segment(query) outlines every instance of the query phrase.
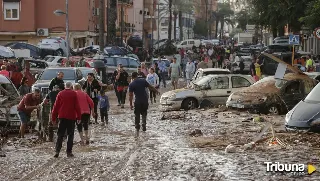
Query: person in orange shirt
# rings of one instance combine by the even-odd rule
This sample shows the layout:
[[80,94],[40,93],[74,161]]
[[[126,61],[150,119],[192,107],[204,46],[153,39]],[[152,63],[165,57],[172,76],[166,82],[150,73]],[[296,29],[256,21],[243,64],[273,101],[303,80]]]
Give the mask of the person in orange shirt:
[[10,79],[10,72],[6,70],[8,68],[4,65],[2,65],[1,68],[0,74],[5,76]]

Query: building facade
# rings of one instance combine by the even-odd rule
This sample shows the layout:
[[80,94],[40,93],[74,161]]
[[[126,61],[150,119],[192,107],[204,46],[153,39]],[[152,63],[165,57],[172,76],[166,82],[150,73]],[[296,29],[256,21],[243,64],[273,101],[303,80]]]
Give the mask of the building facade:
[[215,13],[217,12],[218,6],[218,0],[195,0],[195,18],[198,19],[200,19],[209,22],[208,25],[208,29],[209,29],[208,33],[208,37],[214,38],[213,37],[216,33],[216,22]]
[[[48,37],[65,37],[66,20],[64,16],[56,16],[53,12],[58,9],[65,11],[66,4],[64,0],[0,0],[2,4],[0,16],[0,44],[5,44],[11,42],[18,41],[27,42],[33,44],[37,44],[42,39]],[[74,48],[86,46],[94,44],[98,44],[98,30],[99,0],[69,0],[69,32],[70,46]]]

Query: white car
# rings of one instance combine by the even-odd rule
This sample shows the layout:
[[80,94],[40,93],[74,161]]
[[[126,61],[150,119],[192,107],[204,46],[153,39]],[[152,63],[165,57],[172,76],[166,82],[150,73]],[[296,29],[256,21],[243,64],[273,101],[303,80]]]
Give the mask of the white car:
[[199,47],[201,43],[202,42],[198,39],[187,39],[189,40],[185,40],[181,41],[178,45],[177,43],[177,47],[176,45],[177,49],[183,49],[181,48],[188,49],[192,49],[193,46]]
[[[20,119],[18,115],[17,106],[18,105],[20,101],[20,97],[19,93],[11,81],[6,77],[2,75],[0,75],[0,123],[0,127],[5,127],[9,122],[8,126],[12,129],[19,129],[20,125]],[[8,105],[12,104],[15,105],[8,109]],[[7,114],[10,114],[7,118],[6,117]],[[33,124],[33,121],[32,123],[30,122],[29,124]],[[9,118],[9,120],[6,119]]]
[[67,56],[67,44],[65,40],[63,38],[59,37],[49,37],[44,39],[43,39],[38,43],[38,47],[42,49],[54,50],[57,54],[59,56]]
[[50,68],[51,67],[57,67],[61,66],[61,65],[63,61],[63,59],[67,58],[66,57],[56,56],[52,56],[52,57],[47,59],[46,61]]
[[197,70],[194,75],[192,79],[192,81],[196,81],[198,79],[208,75],[224,74],[231,74],[230,70],[226,69],[216,68],[207,68],[203,69],[201,68]]
[[234,92],[238,91],[243,88],[251,86],[255,81],[251,76],[245,75],[231,74],[226,75],[209,75],[201,78],[197,80],[191,88],[187,88],[170,91],[162,94],[160,101],[161,108],[164,110],[177,110],[181,109],[188,110],[196,108],[204,101],[209,101],[211,105],[224,105],[226,102],[228,97]]

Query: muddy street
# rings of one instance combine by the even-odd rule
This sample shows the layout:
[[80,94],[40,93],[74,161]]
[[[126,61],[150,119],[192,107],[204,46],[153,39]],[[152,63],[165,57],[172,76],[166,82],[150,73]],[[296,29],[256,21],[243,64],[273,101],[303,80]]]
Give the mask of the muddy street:
[[[8,145],[3,148],[7,156],[0,159],[0,180],[104,180],[297,180],[319,180],[320,174],[316,172],[310,175],[296,177],[288,174],[274,173],[266,173],[266,162],[297,163],[306,164],[311,161],[316,165],[320,146],[316,135],[300,133],[286,133],[283,129],[284,116],[266,116],[265,120],[256,119],[257,115],[253,115],[244,112],[240,113],[220,108],[206,110],[178,111],[160,113],[158,103],[151,105],[148,114],[147,129],[145,133],[141,132],[138,138],[135,138],[134,115],[127,104],[124,110],[116,106],[114,92],[107,93],[113,103],[109,113],[109,123],[106,127],[100,124],[91,126],[91,137],[92,143],[88,146],[80,146],[78,133],[75,134],[74,158],[67,158],[66,154],[62,152],[60,158],[53,158],[54,152],[54,143],[38,143],[35,136],[29,135],[24,139],[10,138]],[[270,122],[275,129],[276,137],[285,143],[286,147],[276,144],[269,145],[265,139],[250,149],[243,149],[245,145],[253,141],[259,134],[266,122]],[[270,131],[263,135],[272,136]],[[231,151],[225,148],[232,147]],[[64,141],[63,150],[66,143]]]

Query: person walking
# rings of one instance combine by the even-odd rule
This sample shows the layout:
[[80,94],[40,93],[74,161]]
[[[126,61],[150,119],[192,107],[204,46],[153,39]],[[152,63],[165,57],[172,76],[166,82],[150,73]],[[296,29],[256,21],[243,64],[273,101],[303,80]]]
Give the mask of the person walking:
[[239,63],[240,72],[238,73],[243,74],[244,72],[243,73],[245,66],[243,59],[241,59]]
[[138,66],[137,72],[138,74],[138,78],[146,78],[146,76],[141,70],[141,66]]
[[117,85],[117,91],[118,91],[121,103],[121,108],[124,108],[125,101],[127,92],[127,88],[129,84],[128,81],[129,74],[124,70],[122,65],[120,65],[120,68],[116,77]]
[[253,59],[251,64],[250,65],[249,69],[250,71],[251,76],[257,81],[256,74],[255,63],[255,59]]
[[[142,130],[146,132],[146,123],[148,107],[149,106],[148,101],[148,96],[146,91],[144,90],[148,87],[150,91],[155,91],[159,96],[160,94],[157,89],[156,89],[152,86],[144,79],[139,79],[138,77],[138,73],[133,71],[132,76],[132,81],[129,85],[129,95],[130,107],[132,111],[134,107],[135,121],[136,136],[139,136],[140,124],[140,115],[142,115]],[[135,96],[135,100],[133,105],[133,95]]]
[[191,78],[192,80],[195,70],[195,66],[191,59],[189,59],[188,63],[186,65],[186,70],[185,70],[187,82],[187,86],[190,86]]
[[19,117],[21,122],[19,134],[18,138],[24,138],[25,132],[28,122],[30,122],[31,115],[32,111],[36,109],[40,109],[40,105],[39,104],[41,103],[40,96],[41,93],[39,89],[35,89],[32,93],[29,93],[24,96],[17,107]]
[[116,79],[116,75],[117,76],[119,72],[117,71],[120,71],[122,64],[118,64],[118,66],[116,70],[114,72],[112,76],[112,81],[114,88],[115,93],[118,101],[118,105],[116,106],[121,106],[121,98],[117,89],[117,83],[118,83]]
[[311,55],[307,55],[306,66],[307,72],[313,72],[314,70],[314,63],[311,57]]
[[101,121],[104,125],[104,121],[106,125],[107,123],[108,125],[108,112],[110,108],[110,105],[108,97],[102,89],[100,92],[100,96],[98,96],[100,108],[100,113]]
[[21,97],[22,97],[27,94],[30,93],[30,89],[31,89],[29,85],[28,84],[28,79],[25,77],[23,77],[20,84],[19,89],[18,88]]
[[148,69],[147,69],[145,64],[143,61],[141,64],[141,72],[143,72],[145,77],[148,75]]
[[51,119],[53,124],[55,125],[56,124],[56,120],[58,117],[59,121],[58,131],[57,133],[58,137],[56,143],[55,152],[56,152],[54,156],[55,158],[59,157],[60,152],[62,147],[63,138],[65,134],[66,130],[67,132],[67,147],[66,151],[67,153],[67,157],[72,157],[74,156],[72,152],[74,136],[75,125],[76,121],[80,122],[81,118],[81,110],[77,94],[75,91],[71,90],[72,86],[72,82],[66,82],[65,86],[65,90],[62,91],[58,93],[52,112]]
[[178,82],[179,78],[181,75],[180,65],[176,62],[176,58],[175,57],[171,60],[173,61],[170,65],[169,72],[169,76],[171,79],[172,84],[173,88],[173,90],[177,89],[178,87]]
[[[166,88],[166,78],[165,78],[166,76],[167,68],[165,63],[161,58],[160,56],[157,63],[158,63],[158,65],[160,72],[160,77],[158,77],[162,80],[164,88]],[[159,84],[160,86],[160,81]]]
[[[89,142],[89,123],[91,112],[94,118],[95,117],[94,112],[94,111],[90,109],[90,108],[94,107],[94,103],[92,99],[89,96],[89,95],[81,90],[81,85],[77,83],[73,86],[73,88],[77,95],[77,97],[81,112],[81,121],[79,122],[77,122],[77,129],[79,133],[82,145],[87,144],[88,146]],[[84,136],[83,134],[84,131]]]
[[[159,82],[159,78],[157,74],[155,73],[154,68],[150,68],[149,70],[149,74],[148,74],[146,79],[149,84],[156,88],[157,86],[158,88]],[[150,100],[152,105],[154,101],[155,104],[156,102],[156,92],[152,91],[150,91]]]
[[97,122],[98,116],[97,110],[98,102],[98,91],[102,90],[101,89],[101,87],[99,83],[96,78],[95,78],[93,73],[88,73],[87,75],[87,79],[83,85],[82,88],[88,95],[92,100],[94,103],[93,109],[92,107],[90,107],[91,111],[92,109],[94,110],[94,114],[95,124],[98,124],[98,120]]
[[52,91],[54,86],[57,85],[60,87],[62,84],[64,87],[64,80],[63,82],[64,74],[63,72],[58,72],[57,76],[51,80],[50,84],[49,85],[49,90]]
[[256,61],[255,65],[254,63],[256,76],[256,81],[260,80],[261,76],[261,67],[260,69],[261,65],[259,64],[259,60],[257,57]]
[[161,81],[160,70],[158,66],[158,64],[156,61],[153,67],[155,71],[155,72],[159,78],[159,82],[158,87],[155,88],[159,88],[159,86]]

